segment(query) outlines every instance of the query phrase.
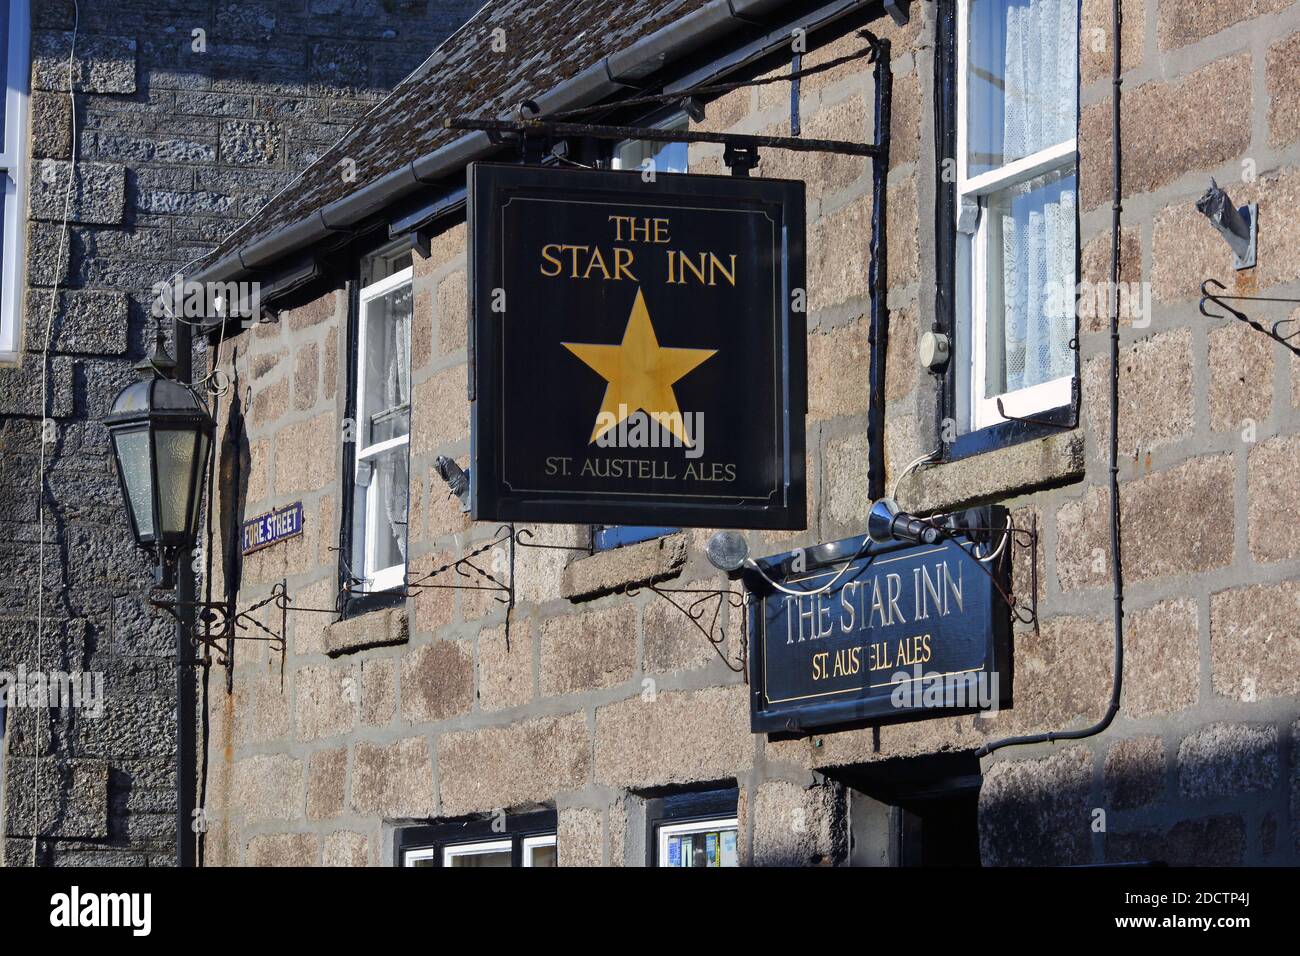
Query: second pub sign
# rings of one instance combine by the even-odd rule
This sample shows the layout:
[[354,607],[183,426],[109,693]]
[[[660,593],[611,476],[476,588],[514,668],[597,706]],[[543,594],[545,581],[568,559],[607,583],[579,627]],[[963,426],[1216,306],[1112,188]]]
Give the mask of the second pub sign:
[[806,402],[803,182],[662,174],[648,182],[640,172],[602,172],[474,163],[469,171],[472,447],[472,506],[475,519],[520,521],[794,529],[805,528],[804,418]]

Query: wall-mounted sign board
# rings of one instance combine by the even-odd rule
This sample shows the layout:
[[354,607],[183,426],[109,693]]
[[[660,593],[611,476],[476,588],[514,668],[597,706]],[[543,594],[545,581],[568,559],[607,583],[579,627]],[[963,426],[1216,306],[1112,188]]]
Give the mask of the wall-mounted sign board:
[[258,516],[244,523],[243,528],[243,553],[248,554],[303,533],[303,514],[301,501]]
[[806,404],[803,182],[663,174],[648,182],[640,172],[601,172],[540,167],[471,164],[469,172],[472,448],[471,482],[474,518],[482,520],[792,529],[805,527],[804,417]]
[[[834,585],[825,592],[791,596],[772,589],[750,572],[745,581],[756,593],[750,609],[751,726],[754,732],[801,732],[830,725],[931,716],[996,707],[1009,699],[1009,610],[994,581],[1007,591],[1008,549],[984,566],[970,553],[974,543],[961,538],[932,545],[876,546],[859,537],[759,561],[772,578],[792,590],[813,592],[834,580]],[[993,508],[993,523],[1005,524],[1005,510]]]

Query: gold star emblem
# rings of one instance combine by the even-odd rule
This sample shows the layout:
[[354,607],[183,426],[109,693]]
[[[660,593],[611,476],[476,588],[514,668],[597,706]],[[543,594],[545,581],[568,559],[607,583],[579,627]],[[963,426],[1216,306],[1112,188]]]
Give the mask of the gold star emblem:
[[590,441],[595,442],[601,435],[638,410],[642,410],[687,446],[691,447],[672,385],[716,353],[716,349],[666,348],[659,346],[641,291],[639,287],[620,345],[560,343],[604,378],[608,384]]

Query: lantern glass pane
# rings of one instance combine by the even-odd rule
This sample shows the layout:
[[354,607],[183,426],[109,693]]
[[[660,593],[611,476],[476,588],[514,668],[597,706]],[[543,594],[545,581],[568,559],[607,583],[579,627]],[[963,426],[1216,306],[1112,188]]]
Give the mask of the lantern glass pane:
[[192,502],[192,512],[188,531],[191,535],[196,532],[199,525],[199,512],[203,496],[200,492],[207,463],[209,437],[200,433],[199,438],[199,455],[197,465],[200,471],[195,483],[195,489]]
[[155,432],[156,468],[159,502],[159,515],[162,534],[183,534],[186,530],[186,520],[190,513],[190,497],[197,435],[195,431],[178,429],[160,429]]
[[155,533],[152,505],[152,490],[149,433],[146,428],[130,431],[118,431],[114,437],[116,453],[130,508],[133,514],[138,535],[142,538],[151,538]]

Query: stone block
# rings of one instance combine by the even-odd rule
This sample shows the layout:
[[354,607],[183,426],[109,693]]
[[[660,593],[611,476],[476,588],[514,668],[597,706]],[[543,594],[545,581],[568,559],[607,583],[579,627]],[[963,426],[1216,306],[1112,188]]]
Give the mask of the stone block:
[[237,814],[241,812],[247,824],[294,820],[302,815],[303,766],[301,761],[286,754],[259,754],[235,762],[231,770],[231,804]]
[[12,747],[5,759],[5,813],[4,834],[11,837],[40,837],[63,839],[103,839],[109,837],[108,798],[109,763],[104,760],[78,758],[69,760],[65,759],[18,757]]
[[1244,438],[1253,439],[1256,426],[1268,418],[1271,410],[1275,343],[1244,324],[1235,321],[1230,325],[1210,330],[1209,336],[1209,399],[1211,427],[1216,430],[1232,429],[1241,431]]
[[864,413],[867,408],[869,392],[869,368],[868,319],[860,317],[849,323],[823,331],[813,331],[808,338],[808,417],[817,420]]
[[409,625],[405,607],[394,607],[375,610],[327,625],[323,629],[325,651],[332,657],[376,647],[406,644],[409,638]]
[[438,738],[437,753],[442,813],[455,815],[553,800],[557,794],[580,789],[588,782],[591,770],[591,745],[583,712],[560,716],[544,717],[503,726],[445,733]]
[[298,740],[309,741],[338,736],[350,732],[356,724],[358,691],[352,668],[348,666],[325,665],[300,667],[295,674],[296,736]]
[[1122,712],[1136,718],[1176,712],[1195,706],[1199,698],[1200,676],[1200,660],[1197,605],[1193,599],[1163,602],[1141,610],[1126,613],[1125,665]]
[[1222,591],[1212,594],[1210,604],[1210,641],[1211,679],[1216,694],[1229,699],[1249,703],[1268,698],[1289,698],[1300,694],[1300,672],[1285,663],[1300,659],[1300,633],[1295,625],[1300,612],[1300,582],[1289,581],[1276,585],[1259,585]]
[[109,225],[121,224],[124,220],[125,204],[125,167],[118,164],[82,161],[77,163],[70,202],[67,197],[71,163],[62,160],[45,159],[32,162],[32,176],[29,182],[29,212],[32,219],[61,222],[66,204],[69,211],[69,221],[75,223]]
[[253,867],[303,867],[314,866],[318,863],[319,851],[318,837],[313,833],[278,833],[253,836],[248,843],[244,864]]
[[1279,147],[1292,143],[1300,138],[1300,32],[1296,32],[1269,47],[1266,55],[1265,82],[1269,99],[1268,117],[1270,146]]
[[985,769],[979,800],[980,853],[984,866],[1073,865],[1091,862],[1091,790],[1093,771],[1093,754],[1087,747],[1069,747],[1054,755],[1037,759],[997,760]]
[[390,722],[396,712],[396,679],[397,663],[391,659],[361,661],[362,679],[360,718],[362,723],[367,725],[382,726]]
[[401,702],[403,719],[413,724],[442,720],[467,712],[472,708],[474,697],[474,681],[472,641],[436,640],[432,643],[411,648],[402,660],[401,677]]
[[369,865],[369,841],[365,834],[349,831],[336,831],[326,836],[322,854],[323,865],[329,867],[364,867]]
[[1215,34],[1236,23],[1285,9],[1288,5],[1287,0],[1251,0],[1245,3],[1235,3],[1228,0],[1158,0],[1156,25],[1158,46],[1162,52],[1190,44]]
[[[1233,497],[1224,490],[1233,488],[1234,470],[1231,456],[1207,456],[1121,485],[1122,541],[1126,579],[1134,583],[1165,575],[1200,573],[1230,563],[1233,547]],[[1198,519],[1188,522],[1187,515],[1195,510]]]
[[1166,761],[1163,741],[1157,736],[1143,736],[1116,741],[1107,752],[1103,770],[1107,807],[1113,810],[1127,810],[1140,808],[1156,802],[1163,795],[1166,772]]
[[533,700],[533,652],[534,644],[530,621],[515,620],[507,639],[505,626],[485,627],[480,630],[477,643],[478,697],[480,707],[485,711],[503,710],[524,705]]
[[688,536],[678,533],[571,560],[564,570],[561,594],[571,600],[579,600],[604,594],[630,586],[642,585],[675,577],[686,562]]
[[336,818],[344,812],[347,764],[347,747],[315,751],[308,757],[308,766],[306,800],[306,817],[311,820],[324,820]]
[[604,864],[604,819],[601,811],[585,807],[561,808],[558,813],[557,837],[558,865],[566,867],[598,867]]
[[625,603],[605,610],[565,614],[543,621],[540,628],[540,689],[544,697],[616,686],[631,679],[635,666],[636,650],[637,610],[635,606]]
[[754,811],[754,839],[753,864],[759,866],[834,866],[846,859],[848,851],[848,828],[847,807],[843,787],[831,782],[807,787],[784,781],[770,781],[759,785]]
[[[1146,452],[1180,440],[1191,433],[1194,412],[1191,331],[1185,327],[1135,342],[1121,349],[1120,376],[1119,443],[1122,455],[1135,455],[1139,450]],[[1085,364],[1084,394],[1089,427],[1094,435],[1107,436],[1109,429],[1109,357],[1096,356]]]
[[359,740],[355,745],[352,787],[352,808],[355,813],[386,818],[409,817],[413,818],[432,817],[435,811],[432,762],[428,744],[423,737],[410,737],[385,746]]
[[1300,460],[1300,436],[1294,435],[1287,437],[1279,436],[1260,443],[1250,450],[1248,457],[1248,544],[1253,560],[1263,563],[1300,557],[1300,537],[1295,534],[1293,517],[1300,512],[1300,468],[1295,467]]
[[1184,798],[1197,799],[1231,796],[1273,789],[1278,780],[1279,766],[1277,729],[1273,726],[1224,723],[1212,723],[1184,737],[1179,746],[1177,756],[1179,791]]
[[650,699],[637,697],[596,708],[595,770],[597,782],[607,786],[635,788],[729,778],[750,768],[753,760],[753,739],[749,730],[748,696],[743,685],[686,692],[659,692]]

